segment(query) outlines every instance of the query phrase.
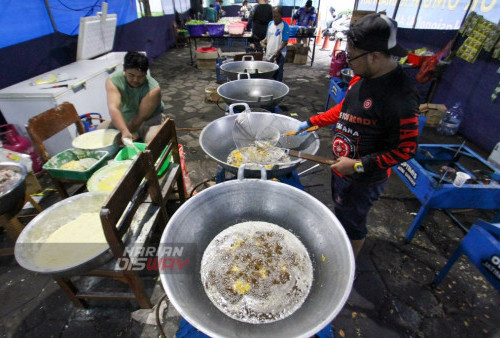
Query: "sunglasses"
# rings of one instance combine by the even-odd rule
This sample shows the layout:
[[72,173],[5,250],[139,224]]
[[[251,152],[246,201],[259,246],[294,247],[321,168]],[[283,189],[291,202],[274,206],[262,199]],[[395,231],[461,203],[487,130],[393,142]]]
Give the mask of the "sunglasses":
[[346,56],[347,62],[351,63],[352,62],[357,59],[362,57],[372,52],[369,52],[371,51],[367,52],[366,52],[359,55],[355,57],[351,57],[350,58],[349,53],[346,52]]

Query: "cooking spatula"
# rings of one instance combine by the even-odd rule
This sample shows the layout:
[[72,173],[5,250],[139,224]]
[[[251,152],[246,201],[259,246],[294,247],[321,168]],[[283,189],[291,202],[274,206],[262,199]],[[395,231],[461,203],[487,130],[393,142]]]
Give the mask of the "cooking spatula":
[[289,149],[285,151],[287,152],[286,153],[292,156],[300,158],[305,159],[319,163],[330,165],[332,165],[338,162],[338,160],[332,160],[328,158],[323,157],[310,154],[299,151]]

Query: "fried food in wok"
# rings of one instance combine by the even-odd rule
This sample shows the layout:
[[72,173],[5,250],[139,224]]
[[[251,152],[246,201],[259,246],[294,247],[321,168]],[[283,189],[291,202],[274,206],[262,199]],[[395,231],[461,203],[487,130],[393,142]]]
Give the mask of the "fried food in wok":
[[313,271],[312,264],[306,249],[300,241],[290,232],[274,224],[263,222],[243,222],[228,228],[215,237],[205,250],[202,260],[200,274],[207,296],[218,309],[228,316],[239,321],[257,324],[273,322],[284,318],[295,312],[304,302],[309,292],[313,278]]

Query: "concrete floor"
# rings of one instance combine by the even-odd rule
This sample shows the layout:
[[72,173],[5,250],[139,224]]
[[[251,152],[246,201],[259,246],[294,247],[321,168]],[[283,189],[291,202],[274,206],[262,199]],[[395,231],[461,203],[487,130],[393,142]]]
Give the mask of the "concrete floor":
[[[418,201],[397,176],[393,174],[382,198],[376,202],[369,215],[369,232],[365,246],[358,258],[357,267],[359,274],[346,305],[332,323],[337,337],[500,337],[499,294],[465,258],[460,259],[439,287],[433,288],[429,284],[465,235],[441,210],[432,211],[411,243],[405,245],[403,238],[420,206]],[[20,268],[13,257],[0,257],[0,336],[16,336],[107,336],[157,337],[159,333],[152,316],[148,321],[144,319],[151,311],[139,310],[134,302],[95,302],[90,309],[82,310],[74,307],[50,277],[33,273]],[[215,119],[224,116],[224,112],[214,104],[204,102],[205,88],[215,85],[215,71],[196,69],[188,64],[189,54],[187,47],[169,51],[152,63],[151,72],[161,85],[166,112],[175,119],[177,128],[201,128]],[[329,52],[317,49],[314,66],[285,65],[284,81],[290,88],[290,92],[280,105],[281,113],[302,120],[324,109],[329,83],[328,72],[330,61]],[[194,185],[214,176],[217,165],[202,150],[198,142],[200,131],[184,131],[178,131],[179,142],[184,146],[190,179]],[[332,207],[329,183],[329,167],[322,166],[300,179],[306,191],[329,207]],[[462,143],[461,136],[449,137],[438,135],[434,129],[425,127],[420,143]],[[489,220],[495,214],[489,211],[467,210],[455,213],[456,217],[468,227],[479,218]],[[164,329],[168,336],[173,336],[177,330],[179,315],[171,305],[166,310],[162,306]],[[156,276],[145,277],[145,283],[152,296],[152,302],[156,303],[165,294]],[[317,155],[330,156],[330,133],[327,127],[319,131],[322,145]],[[58,198],[49,191],[41,203],[46,207]],[[3,247],[13,245],[4,233],[0,233],[0,242]],[[468,140],[467,145],[484,157],[488,155]],[[306,162],[299,167],[300,172],[314,165]],[[44,176],[41,181],[46,187],[50,183]]]

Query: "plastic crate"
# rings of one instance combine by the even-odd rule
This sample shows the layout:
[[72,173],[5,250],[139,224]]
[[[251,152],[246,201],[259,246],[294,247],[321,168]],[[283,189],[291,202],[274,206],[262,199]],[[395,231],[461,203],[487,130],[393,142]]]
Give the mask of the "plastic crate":
[[225,25],[223,24],[217,24],[213,23],[211,24],[206,24],[205,26],[206,30],[210,36],[222,36],[224,35],[224,31]]
[[190,36],[194,37],[198,37],[203,35],[206,31],[205,25],[203,24],[199,24],[201,25],[186,25],[187,30]]
[[[65,179],[85,181],[91,177],[93,173],[106,164],[108,153],[107,151],[97,151],[78,149],[68,149],[52,157],[44,164],[43,169],[47,171],[51,177],[58,179]],[[84,158],[93,158],[98,160],[93,166],[86,170],[77,170],[61,169],[60,166],[71,161],[79,160]]]

